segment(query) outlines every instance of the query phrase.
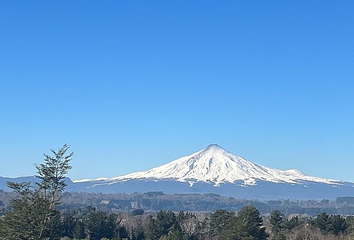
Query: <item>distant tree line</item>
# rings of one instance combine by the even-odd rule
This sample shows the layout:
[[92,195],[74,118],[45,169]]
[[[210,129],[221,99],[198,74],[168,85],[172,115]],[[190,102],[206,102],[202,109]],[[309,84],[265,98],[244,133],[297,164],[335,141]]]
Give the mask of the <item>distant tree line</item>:
[[[334,201],[326,199],[320,200],[306,200],[298,201],[282,200],[262,202],[258,201],[229,198],[217,195],[205,194],[164,194],[161,192],[135,193],[131,194],[108,194],[77,192],[63,192],[61,199],[61,203],[57,209],[61,211],[69,211],[73,209],[84,208],[91,206],[101,210],[117,213],[122,212],[129,212],[135,209],[142,209],[145,211],[171,210],[177,212],[181,210],[189,212],[214,212],[219,209],[224,209],[236,212],[249,205],[255,206],[259,210],[262,215],[268,214],[275,210],[279,210],[285,215],[299,214],[304,215],[308,215],[314,217],[323,212],[334,215],[354,215],[354,204],[349,197],[338,198]],[[13,192],[5,192],[0,189],[0,218],[6,210],[10,210],[10,200],[17,195]]]

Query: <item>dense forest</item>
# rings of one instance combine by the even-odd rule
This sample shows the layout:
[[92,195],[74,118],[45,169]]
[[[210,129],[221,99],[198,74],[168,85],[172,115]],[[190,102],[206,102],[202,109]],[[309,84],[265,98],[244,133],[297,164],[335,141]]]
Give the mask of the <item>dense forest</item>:
[[303,216],[285,216],[279,211],[275,210],[270,215],[262,216],[254,206],[247,206],[236,212],[224,210],[218,210],[210,214],[203,213],[177,212],[162,210],[154,214],[146,213],[141,209],[136,209],[128,213],[113,213],[96,209],[92,207],[80,208],[69,211],[50,210],[49,204],[30,198],[23,206],[23,198],[13,200],[13,210],[5,214],[0,221],[0,240],[27,239],[84,239],[99,240],[103,239],[150,240],[186,240],[245,239],[292,239],[296,240],[305,239],[354,239],[354,218],[349,216],[345,218],[339,215],[329,215],[323,212],[314,218]]
[[[279,201],[268,202],[266,206],[273,205],[274,209],[270,214],[262,214],[259,209],[260,203],[238,200],[234,210],[219,209],[212,212],[200,211],[189,212],[168,210],[152,211],[144,211],[137,201],[126,200],[131,206],[123,211],[116,211],[108,206],[116,204],[114,198],[107,200],[99,199],[98,207],[76,204],[74,200],[69,197],[73,195],[63,194],[66,186],[64,179],[66,174],[71,167],[70,162],[74,153],[67,154],[69,146],[65,145],[57,151],[51,150],[52,155],[45,154],[44,163],[37,166],[37,177],[41,180],[34,186],[29,182],[17,183],[9,182],[8,186],[14,191],[10,194],[2,192],[4,196],[11,197],[6,207],[3,201],[0,202],[2,206],[2,214],[0,218],[0,240],[50,240],[89,239],[93,240],[114,239],[136,240],[140,239],[153,240],[254,240],[273,239],[278,240],[287,239],[291,240],[312,239],[354,239],[354,217],[335,214],[330,214],[323,212],[314,217],[307,215],[292,215],[278,210],[276,206],[290,203]],[[137,194],[142,200],[167,197],[161,192]],[[210,194],[201,199],[213,199],[216,203],[221,196]],[[351,199],[342,199],[337,199],[337,204],[348,204]],[[322,200],[320,204],[332,204],[327,200]],[[187,205],[190,196],[187,196],[183,204]],[[309,205],[315,205],[318,203],[309,201]],[[82,199],[86,204],[85,195],[81,195]],[[226,198],[224,202],[228,202]]]

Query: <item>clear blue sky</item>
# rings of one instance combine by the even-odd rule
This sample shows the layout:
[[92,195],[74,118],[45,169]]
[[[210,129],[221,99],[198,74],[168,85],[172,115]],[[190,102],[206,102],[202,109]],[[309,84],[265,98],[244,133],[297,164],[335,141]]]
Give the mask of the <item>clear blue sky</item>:
[[146,170],[199,150],[211,143],[216,143],[231,152],[268,167],[283,169],[295,168],[314,176],[354,181],[354,1],[344,1],[132,1],[5,1],[0,2],[0,176],[19,176],[35,174],[34,164],[43,162],[42,154],[67,142],[75,153],[69,177],[75,179],[117,176],[136,171]]

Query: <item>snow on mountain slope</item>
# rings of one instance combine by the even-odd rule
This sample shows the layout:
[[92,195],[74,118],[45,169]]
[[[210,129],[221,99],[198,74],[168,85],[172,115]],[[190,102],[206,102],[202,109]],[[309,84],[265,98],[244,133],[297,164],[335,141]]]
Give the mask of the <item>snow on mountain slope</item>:
[[[257,180],[278,183],[283,183],[300,184],[305,181],[317,182],[329,184],[341,184],[341,182],[322,178],[308,176],[297,170],[280,170],[262,166],[230,153],[216,144],[212,144],[202,150],[188,156],[183,157],[161,166],[146,171],[133,173],[115,178],[103,178],[97,179],[94,181],[106,182],[109,184],[136,179],[143,180],[176,180],[182,182],[189,182],[191,186],[196,182],[206,182],[217,186],[223,183],[233,183],[241,181],[243,185],[257,185]],[[75,182],[86,182],[90,180],[79,180]]]

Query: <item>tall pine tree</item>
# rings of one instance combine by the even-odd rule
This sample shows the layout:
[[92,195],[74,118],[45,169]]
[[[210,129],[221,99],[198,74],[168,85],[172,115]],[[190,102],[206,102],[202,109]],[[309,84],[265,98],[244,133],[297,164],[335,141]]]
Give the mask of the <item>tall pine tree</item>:
[[218,239],[229,240],[267,240],[268,235],[265,231],[265,227],[263,226],[263,222],[259,212],[255,207],[251,206],[246,206],[240,210],[237,216],[229,226],[229,227],[222,231],[221,235]]
[[69,164],[72,158],[73,153],[66,155],[69,145],[65,145],[57,151],[51,150],[54,156],[44,155],[45,159],[44,163],[37,166],[38,176],[42,181],[38,183],[36,188],[32,187],[30,182],[18,183],[9,182],[7,185],[17,193],[18,197],[11,201],[11,210],[5,214],[2,220],[2,227],[0,230],[0,240],[44,240],[48,239],[53,240],[59,239],[61,234],[61,228],[60,215],[56,208],[60,202],[60,195],[64,190],[66,186],[64,179],[67,172],[71,167]]

